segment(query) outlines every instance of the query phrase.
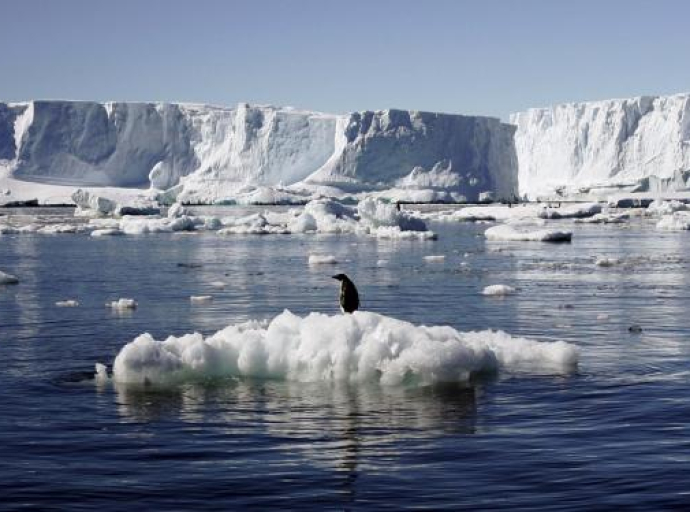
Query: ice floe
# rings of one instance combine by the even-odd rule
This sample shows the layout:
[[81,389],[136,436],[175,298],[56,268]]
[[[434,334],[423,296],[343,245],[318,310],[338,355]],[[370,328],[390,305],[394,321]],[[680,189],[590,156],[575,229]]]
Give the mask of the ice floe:
[[209,295],[202,295],[196,296],[192,295],[194,296],[190,296],[190,302],[195,303],[200,303],[209,302],[213,300],[213,296]]
[[336,264],[338,263],[336,257],[332,255],[310,254],[308,260],[309,265]]
[[120,310],[134,309],[138,306],[137,302],[133,299],[125,298],[121,298],[116,301],[113,301],[109,303],[106,303],[106,307],[109,307],[113,309]]
[[646,214],[650,216],[659,216],[670,215],[676,212],[689,210],[686,204],[680,201],[676,200],[664,201],[666,200],[653,200],[646,209]]
[[195,333],[158,341],[149,334],[142,334],[121,349],[113,364],[113,379],[120,383],[168,385],[188,381],[218,377],[243,376],[305,381],[344,381],[355,382],[372,381],[387,385],[425,385],[437,382],[464,382],[478,374],[500,371],[533,371],[539,373],[569,373],[577,367],[578,351],[574,346],[564,342],[542,342],[513,336],[500,331],[460,332],[448,326],[427,327],[369,312],[356,312],[350,315],[329,315],[313,313],[301,318],[287,310],[270,321],[252,321],[230,326],[210,336]]
[[106,228],[104,229],[99,229],[93,230],[90,234],[90,236],[94,237],[115,236],[119,236],[124,234],[120,229],[116,228]]
[[657,229],[672,231],[677,231],[690,230],[690,212],[678,211],[672,214],[662,216],[656,225]]
[[61,307],[78,307],[80,303],[76,300],[71,299],[67,300],[57,301],[54,306]]
[[484,234],[487,240],[496,241],[530,241],[553,242],[570,242],[572,238],[572,232],[567,230],[547,229],[539,229],[533,226],[522,224],[503,224],[486,229]]
[[583,218],[589,217],[602,212],[602,205],[598,203],[587,203],[582,204],[566,205],[562,207],[555,208],[551,207],[546,207],[541,210],[538,215],[540,218],[547,219]]
[[140,235],[156,233],[178,233],[204,231],[215,232],[220,235],[273,234],[351,234],[369,236],[384,239],[415,240],[433,240],[437,236],[427,229],[425,222],[410,212],[401,212],[392,204],[377,199],[365,198],[356,206],[349,206],[333,200],[315,200],[308,203],[302,208],[295,208],[285,212],[266,211],[238,217],[229,216],[223,217],[190,214],[188,210],[178,203],[172,204],[165,217],[156,213],[151,215],[132,215],[124,214],[119,217],[107,216],[101,212],[126,212],[116,206],[114,210],[100,204],[101,197],[91,195],[87,192],[79,191],[76,195],[84,205],[93,203],[93,211],[97,213],[85,222],[77,210],[77,217],[71,222],[53,222],[41,225],[33,224],[18,228],[5,224],[0,224],[0,234],[38,233],[43,234],[86,233],[96,237],[114,235]]
[[605,257],[598,257],[595,261],[595,265],[602,267],[610,267],[621,264],[621,260],[617,258]]
[[508,285],[502,284],[493,285],[487,286],[483,289],[482,294],[489,296],[502,296],[511,295],[516,293],[516,289]]

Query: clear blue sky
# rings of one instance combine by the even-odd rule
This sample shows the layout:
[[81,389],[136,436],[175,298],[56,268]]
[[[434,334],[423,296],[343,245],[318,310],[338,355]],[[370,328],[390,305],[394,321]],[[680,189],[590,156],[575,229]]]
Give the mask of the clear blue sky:
[[188,101],[230,105],[241,101],[282,105],[333,112],[394,107],[506,117],[512,111],[562,102],[690,91],[690,29],[690,1],[680,0],[417,0],[187,0],[0,0],[0,101],[35,99],[144,100]]

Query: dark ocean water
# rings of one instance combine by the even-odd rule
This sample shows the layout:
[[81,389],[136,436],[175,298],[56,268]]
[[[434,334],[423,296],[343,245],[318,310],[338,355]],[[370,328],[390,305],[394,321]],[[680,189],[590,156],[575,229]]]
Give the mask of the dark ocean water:
[[[630,227],[571,225],[575,233],[572,244],[488,243],[480,236],[487,225],[453,224],[432,226],[441,235],[437,242],[395,242],[352,236],[232,236],[167,234],[96,238],[80,235],[0,235],[0,269],[20,277],[19,286],[0,286],[0,509],[87,510],[187,510],[278,509],[393,510],[524,509],[592,510],[618,508],[652,510],[690,507],[690,251],[690,233],[658,233],[652,226],[637,222]],[[195,331],[208,334],[239,321],[271,318],[287,308],[300,316],[312,311],[337,314],[337,283],[329,277],[335,268],[350,275],[359,287],[364,309],[426,325],[450,325],[461,331],[493,328],[543,341],[564,340],[580,347],[579,371],[566,376],[505,372],[469,385],[451,384],[417,388],[231,379],[152,390],[96,383],[92,377],[95,362],[110,364],[123,345],[145,331],[160,339]],[[480,290],[493,283],[518,287],[518,294],[502,298],[483,297]],[[136,310],[118,314],[105,307],[104,302],[130,296],[140,304]],[[337,266],[308,266],[309,252],[334,254],[340,262]],[[594,265],[596,256],[618,257],[622,263],[608,268]],[[79,308],[58,308],[56,300],[79,299]],[[191,304],[190,295],[214,295],[211,303]],[[446,255],[444,262],[424,262],[424,255]],[[218,280],[229,283],[223,290],[209,287]],[[640,325],[642,332],[628,332],[631,325]]]

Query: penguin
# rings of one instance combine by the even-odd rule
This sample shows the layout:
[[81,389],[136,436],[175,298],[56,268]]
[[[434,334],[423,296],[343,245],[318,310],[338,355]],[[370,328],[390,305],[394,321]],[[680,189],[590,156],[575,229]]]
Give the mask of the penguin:
[[341,282],[340,291],[340,296],[339,298],[341,309],[344,313],[351,313],[355,311],[359,308],[359,297],[358,292],[353,282],[344,274],[338,274],[331,277]]

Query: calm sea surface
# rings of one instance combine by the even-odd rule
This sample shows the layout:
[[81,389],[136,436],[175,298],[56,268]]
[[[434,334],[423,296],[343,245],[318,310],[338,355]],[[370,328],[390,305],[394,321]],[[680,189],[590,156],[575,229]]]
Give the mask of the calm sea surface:
[[[432,224],[441,237],[435,242],[394,242],[347,235],[220,236],[210,233],[92,238],[84,235],[0,235],[0,269],[20,277],[20,285],[0,287],[0,509],[85,510],[182,510],[285,509],[386,510],[530,509],[589,510],[620,508],[650,510],[690,507],[690,233],[665,233],[637,220],[627,227],[562,224],[575,230],[572,244],[486,243],[482,224]],[[146,331],[158,339],[195,331],[207,334],[248,319],[270,319],[287,308],[297,314],[338,312],[335,270],[349,274],[360,288],[363,309],[426,325],[450,325],[462,331],[492,328],[543,341],[564,340],[580,347],[579,371],[567,376],[504,373],[474,384],[414,388],[234,379],[157,390],[97,384],[92,377],[95,362],[111,364],[122,345]],[[518,287],[517,294],[503,298],[483,297],[480,290],[493,283]],[[121,297],[135,298],[140,306],[130,313],[114,313],[103,304]],[[335,255],[339,265],[308,266],[310,252]],[[593,264],[598,255],[622,259],[610,268]],[[214,295],[211,303],[190,304],[190,295]],[[79,308],[58,308],[56,300],[79,299]],[[69,215],[70,210],[53,209],[41,215]],[[445,261],[426,262],[426,255],[445,255]],[[210,287],[215,280],[229,283],[223,290]],[[643,332],[628,332],[636,324]]]

